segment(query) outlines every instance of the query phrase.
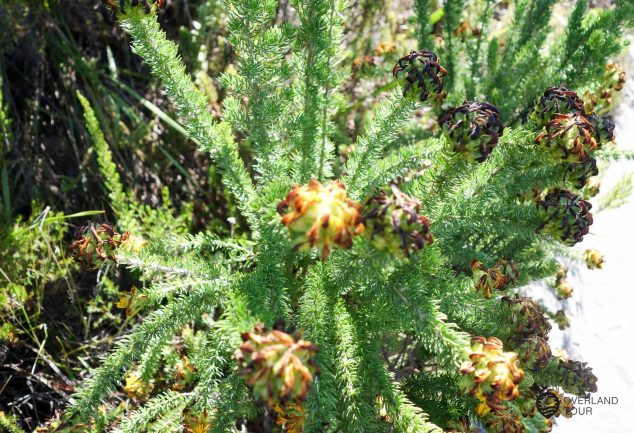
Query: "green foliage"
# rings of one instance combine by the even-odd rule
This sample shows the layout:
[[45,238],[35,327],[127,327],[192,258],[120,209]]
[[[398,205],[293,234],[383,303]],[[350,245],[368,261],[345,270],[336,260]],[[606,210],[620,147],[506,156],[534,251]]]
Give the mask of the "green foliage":
[[176,235],[183,235],[187,233],[191,220],[192,204],[185,204],[178,215],[173,208],[168,188],[164,187],[162,191],[162,204],[158,208],[138,203],[132,195],[125,193],[117,168],[113,161],[112,154],[101,130],[96,116],[87,99],[78,92],[77,96],[83,108],[87,128],[94,142],[94,148],[99,166],[108,194],[110,203],[119,225],[127,230],[146,237],[151,240],[163,238],[166,228]]

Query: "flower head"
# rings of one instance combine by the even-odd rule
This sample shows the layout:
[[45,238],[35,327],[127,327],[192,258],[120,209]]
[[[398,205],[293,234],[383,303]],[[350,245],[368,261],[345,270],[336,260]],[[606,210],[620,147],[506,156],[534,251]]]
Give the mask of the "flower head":
[[443,99],[443,84],[442,77],[447,75],[447,71],[442,67],[438,61],[438,57],[434,52],[424,49],[419,51],[412,51],[407,55],[399,59],[393,70],[393,76],[402,82],[403,88],[403,96],[424,102],[430,98]]
[[509,308],[511,321],[514,326],[514,334],[518,337],[528,338],[535,335],[545,336],[551,331],[551,326],[546,317],[540,305],[531,298],[527,297],[521,297],[517,294],[513,297],[503,297],[502,302]]
[[552,356],[552,352],[548,342],[547,337],[540,335],[534,335],[530,337],[519,339],[520,343],[517,348],[517,351],[522,365],[535,370],[541,369],[545,367]]
[[307,249],[313,246],[317,248],[322,258],[327,258],[334,246],[346,249],[351,247],[353,237],[363,232],[364,228],[361,215],[361,206],[347,198],[344,185],[336,180],[324,185],[316,180],[311,180],[307,186],[295,186],[278,206],[277,210],[282,215],[281,222],[292,232],[294,248],[299,249]]
[[519,272],[515,263],[511,261],[500,258],[495,262],[493,267],[487,269],[482,262],[476,260],[472,260],[471,267],[476,286],[476,290],[484,295],[488,300],[491,296],[493,290],[503,291],[508,285],[516,283],[519,278]]
[[116,262],[116,251],[119,246],[128,239],[129,235],[127,232],[122,235],[114,230],[110,224],[87,223],[75,232],[75,241],[69,246],[69,252],[72,252],[74,260],[80,263],[85,270],[95,270],[108,261]]
[[485,424],[488,433],[525,433],[525,427],[520,417],[514,413],[510,412],[506,413],[496,412],[487,416]]
[[574,290],[571,284],[565,279],[559,279],[556,283],[555,288],[555,292],[556,296],[559,300],[563,300],[568,299],[573,295]]
[[593,125],[595,137],[596,141],[599,146],[605,143],[612,142],[615,138],[614,132],[616,127],[613,117],[608,115],[598,115],[594,113],[587,116],[588,121]]
[[563,330],[571,326],[568,317],[563,310],[558,310],[554,315],[552,318],[553,320],[558,326],[560,330]]
[[523,369],[519,368],[516,354],[512,352],[503,352],[503,342],[496,338],[472,337],[471,346],[468,352],[468,360],[463,363],[460,369],[461,378],[459,384],[462,391],[480,398],[491,410],[496,411],[504,410],[503,402],[515,399],[519,394],[519,385],[524,375]]
[[597,378],[592,372],[592,368],[588,367],[587,363],[569,360],[565,361],[560,359],[558,369],[561,379],[561,385],[564,390],[569,393],[580,396],[585,395],[589,392],[597,392]]
[[587,265],[588,269],[602,269],[605,259],[603,255],[599,251],[592,249],[587,249],[584,253],[585,260]]
[[423,216],[420,212],[421,205],[419,201],[401,192],[396,185],[391,185],[392,194],[389,195],[384,191],[369,200],[365,217],[368,235],[377,249],[386,249],[398,256],[409,257],[411,253],[433,243],[433,237],[430,231],[430,223],[427,217]]
[[505,287],[506,283],[506,279],[501,270],[495,267],[487,269],[481,261],[473,260],[471,264],[476,290],[481,293],[485,298],[490,299],[493,290],[497,290],[502,291]]
[[130,370],[126,375],[125,380],[124,391],[128,396],[130,398],[135,398],[141,400],[145,400],[149,395],[154,387],[153,383],[146,382],[142,379],[141,374],[138,370]]
[[499,137],[503,134],[504,126],[501,120],[499,110],[494,106],[488,103],[466,101],[461,105],[450,109],[440,116],[438,121],[445,134],[454,144],[454,151],[463,155],[468,159],[479,162],[485,161],[499,141]]
[[239,372],[245,379],[248,385],[253,386],[253,392],[256,398],[263,401],[271,408],[277,403],[284,403],[290,400],[300,401],[305,398],[317,368],[314,359],[317,347],[311,343],[278,330],[267,332],[259,324],[253,331],[242,334],[243,343],[235,354],[239,367]]
[[579,114],[584,114],[583,102],[574,91],[568,90],[565,85],[548,87],[542,97],[536,101],[534,108],[530,116],[531,120],[541,126],[547,125],[555,115],[568,113]]
[[306,415],[306,411],[301,402],[294,401],[290,401],[282,405],[276,402],[273,407],[273,410],[276,414],[276,424],[282,428],[285,433],[303,433]]
[[572,162],[579,163],[584,162],[590,157],[590,153],[596,149],[598,145],[594,136],[595,132],[594,127],[586,118],[581,115],[573,113],[567,113],[565,114],[555,114],[550,121],[545,126],[545,131],[539,134],[536,138],[536,143],[543,146],[550,151],[556,160],[564,162]]
[[544,198],[537,203],[537,210],[538,216],[542,221],[536,231],[550,234],[565,244],[571,246],[583,240],[583,236],[587,234],[593,221],[590,211],[592,205],[579,196],[568,191],[557,189],[553,189],[548,191]]
[[565,170],[564,175],[564,180],[573,182],[575,188],[581,189],[585,187],[591,177],[599,175],[599,172],[595,158],[589,157],[586,161],[579,163],[564,163]]

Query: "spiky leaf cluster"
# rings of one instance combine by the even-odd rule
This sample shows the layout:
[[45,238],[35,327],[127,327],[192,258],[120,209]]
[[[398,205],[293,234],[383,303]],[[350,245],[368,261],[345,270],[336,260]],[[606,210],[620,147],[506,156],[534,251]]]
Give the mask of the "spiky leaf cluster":
[[[72,412],[85,422],[114,391],[125,371],[140,362],[150,376],[185,323],[196,327],[202,336],[191,357],[196,368],[183,392],[157,389],[144,406],[126,413],[121,425],[124,431],[139,431],[155,421],[180,426],[184,413],[196,413],[213,432],[230,431],[255,420],[272,422],[270,409],[287,430],[302,424],[304,432],[349,431],[441,432],[450,421],[471,416],[492,429],[523,429],[522,425],[547,425],[538,417],[519,419],[516,396],[521,395],[522,362],[496,338],[470,340],[470,335],[498,335],[509,345],[513,333],[523,338],[544,337],[550,326],[534,302],[515,295],[514,285],[552,276],[561,246],[579,241],[590,227],[589,207],[574,193],[559,192],[566,163],[584,163],[588,154],[601,158],[592,126],[571,113],[554,113],[543,135],[520,120],[546,87],[565,82],[577,89],[601,79],[606,61],[621,49],[620,37],[634,11],[626,2],[602,13],[600,20],[585,19],[585,1],[577,2],[564,37],[543,51],[553,0],[518,1],[513,26],[494,37],[458,39],[453,31],[461,24],[464,2],[449,0],[443,7],[442,36],[433,50],[413,51],[395,64],[394,79],[363,98],[348,89],[359,81],[343,67],[366,53],[346,51],[347,2],[343,0],[292,0],[290,17],[277,11],[278,1],[225,0],[237,68],[220,77],[227,95],[219,114],[209,112],[207,96],[197,88],[178,56],[178,48],[161,30],[156,17],[143,11],[119,16],[123,28],[131,37],[133,49],[160,80],[186,133],[208,154],[222,175],[223,186],[241,213],[239,237],[167,235],[151,241],[147,247],[118,254],[118,262],[141,271],[148,282],[141,290],[147,315],[115,348],[77,394]],[[257,322],[271,329],[281,321],[301,331],[304,339],[320,349],[313,357],[320,372],[309,389],[289,358],[299,342],[254,331]],[[526,359],[532,370],[530,379],[538,385],[565,384],[570,389],[594,389],[587,373],[563,366],[560,375],[552,374],[551,362],[540,371],[545,351],[537,339],[526,346]],[[488,265],[502,256],[509,263],[496,263],[511,293],[507,301],[486,300],[475,291],[470,265],[475,256]],[[436,127],[443,99],[449,107],[477,98],[491,102],[460,111],[445,122],[461,146],[456,154]],[[361,218],[365,215],[369,224],[390,228],[390,247],[380,252]],[[417,22],[429,29],[428,2],[416,1]],[[484,36],[493,18],[490,10],[475,8]],[[541,194],[539,205],[516,199],[534,190]],[[300,421],[289,404],[302,396]],[[357,116],[355,110],[367,100],[367,115]],[[295,251],[315,247],[320,257]],[[428,32],[420,35],[429,48],[433,43]],[[400,194],[385,192],[396,183]]]

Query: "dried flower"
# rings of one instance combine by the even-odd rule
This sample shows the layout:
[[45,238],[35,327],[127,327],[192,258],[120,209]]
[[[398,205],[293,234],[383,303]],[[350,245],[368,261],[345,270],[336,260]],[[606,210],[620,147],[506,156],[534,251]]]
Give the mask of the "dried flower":
[[482,293],[486,299],[490,299],[493,290],[497,290],[501,291],[505,288],[506,280],[504,275],[500,269],[494,267],[489,269],[486,268],[482,262],[476,260],[472,260],[471,267],[476,286],[475,287],[478,292]]
[[540,126],[544,126],[548,124],[555,115],[568,113],[579,114],[584,114],[583,102],[574,91],[568,90],[565,85],[548,87],[541,98],[535,103],[535,107],[530,115],[531,120]]
[[116,262],[116,250],[130,236],[127,232],[122,235],[116,232],[111,225],[107,224],[91,223],[87,223],[75,232],[75,241],[69,246],[69,252],[72,252],[74,260],[80,263],[85,270],[95,270],[108,261]]
[[473,337],[468,355],[468,360],[461,365],[460,372],[463,376],[459,382],[461,390],[484,400],[491,410],[498,411],[505,409],[501,402],[514,400],[519,394],[518,386],[524,375],[523,370],[519,368],[516,354],[512,352],[504,352],[502,342],[496,338]]
[[599,251],[592,249],[587,249],[584,253],[585,260],[587,265],[588,269],[602,269],[605,261],[604,257]]
[[444,98],[442,77],[447,75],[447,71],[439,64],[437,55],[433,52],[429,50],[424,49],[419,51],[412,51],[407,55],[399,59],[393,70],[393,76],[398,79],[403,83],[403,96],[424,102],[430,98],[439,99]]
[[558,239],[567,245],[571,246],[583,240],[583,236],[589,232],[589,228],[593,221],[590,211],[592,205],[579,196],[568,191],[558,189],[554,189],[547,192],[544,198],[537,203],[538,216],[542,221],[535,232],[540,233],[547,233]]
[[351,248],[353,237],[365,231],[361,216],[361,206],[347,198],[344,185],[336,180],[331,182],[324,186],[316,180],[311,180],[307,186],[295,186],[278,206],[277,210],[282,215],[281,222],[292,232],[294,249],[307,249],[313,246],[317,248],[322,258],[327,258],[334,244],[344,249]]
[[421,202],[401,192],[396,185],[391,185],[391,196],[384,191],[369,200],[367,206],[368,211],[365,216],[367,228],[367,233],[375,247],[381,250],[386,249],[395,255],[409,257],[411,253],[419,250],[433,242],[433,237],[430,231],[430,221],[420,213]]
[[550,122],[545,125],[546,130],[537,136],[535,142],[547,148],[558,161],[579,163],[584,162],[590,157],[590,153],[596,149],[598,145],[594,137],[594,127],[586,118],[580,115],[572,113],[555,114]]
[[440,116],[438,121],[445,134],[454,144],[454,151],[473,161],[482,162],[486,160],[499,141],[499,137],[503,134],[504,126],[500,118],[499,110],[494,106],[488,103],[466,101],[462,105],[452,108]]
[[580,396],[590,392],[597,392],[597,378],[592,372],[592,368],[588,367],[587,363],[569,360],[565,361],[560,359],[558,368],[561,378],[561,385],[565,392]]
[[316,371],[316,365],[313,358],[318,348],[311,343],[278,330],[266,332],[261,325],[257,325],[253,332],[247,332],[242,334],[243,343],[235,354],[239,367],[239,372],[245,379],[248,385],[252,386],[254,395],[258,399],[264,401],[271,409],[276,404],[282,404],[290,400],[300,401],[305,398]]
[[513,297],[503,297],[502,302],[507,305],[510,310],[510,316],[511,322],[514,326],[514,334],[518,337],[522,337],[527,338],[536,335],[545,336],[551,331],[551,326],[546,317],[541,307],[532,298],[526,297],[521,297],[517,294]]
[[506,284],[512,284],[516,283],[519,279],[520,275],[517,265],[514,261],[501,258],[499,258],[494,262],[494,267],[500,270],[504,276]]

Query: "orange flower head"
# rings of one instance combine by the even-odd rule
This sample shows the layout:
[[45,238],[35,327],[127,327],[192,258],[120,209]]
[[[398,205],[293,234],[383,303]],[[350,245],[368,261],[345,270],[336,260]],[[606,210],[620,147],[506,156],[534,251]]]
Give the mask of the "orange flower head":
[[299,401],[304,400],[317,369],[314,356],[317,351],[317,347],[311,343],[278,330],[266,332],[261,325],[257,325],[253,332],[247,332],[242,335],[243,343],[235,354],[239,368],[239,372],[253,389],[254,396],[265,403],[272,409],[276,403],[283,404],[290,400]]
[[523,378],[525,372],[518,366],[517,354],[513,352],[504,352],[502,342],[496,338],[473,337],[468,353],[468,359],[462,365],[460,369],[461,378],[459,384],[462,391],[477,397],[493,411],[501,411],[505,409],[503,402],[513,400],[519,396],[519,384]]
[[365,227],[361,215],[361,206],[347,198],[344,185],[337,180],[332,181],[325,186],[316,180],[311,180],[307,186],[295,186],[278,206],[278,211],[282,216],[281,221],[291,232],[295,249],[305,250],[315,246],[323,259],[327,258],[334,247],[349,249],[352,245],[353,237],[364,232]]

